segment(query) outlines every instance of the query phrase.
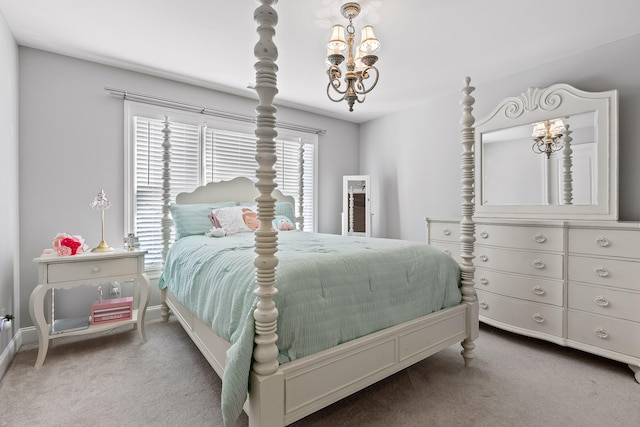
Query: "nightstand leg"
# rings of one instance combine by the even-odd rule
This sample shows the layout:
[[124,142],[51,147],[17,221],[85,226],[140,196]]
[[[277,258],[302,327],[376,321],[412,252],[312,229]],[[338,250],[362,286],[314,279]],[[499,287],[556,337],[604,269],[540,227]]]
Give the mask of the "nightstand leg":
[[37,359],[35,364],[35,368],[40,368],[43,364],[47,353],[49,342],[49,327],[44,316],[44,301],[47,290],[43,285],[37,285],[32,292],[29,301],[29,308],[30,314],[35,326],[38,338],[39,348]]
[[137,326],[138,332],[143,343],[146,342],[146,337],[145,333],[144,324],[145,316],[148,303],[150,296],[150,286],[149,281],[146,274],[141,274],[138,279],[138,284],[140,288],[139,296],[140,300],[138,306],[138,313]]

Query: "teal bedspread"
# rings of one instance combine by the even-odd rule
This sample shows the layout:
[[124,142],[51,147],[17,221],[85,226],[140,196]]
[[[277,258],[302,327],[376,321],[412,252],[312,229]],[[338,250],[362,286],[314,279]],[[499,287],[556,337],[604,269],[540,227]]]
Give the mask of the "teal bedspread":
[[[459,303],[461,299],[458,264],[449,256],[423,243],[386,239],[354,237],[298,232],[279,232],[276,305],[279,311],[278,332],[279,363],[285,363],[383,329]],[[254,233],[242,233],[220,238],[193,236],[180,239],[171,246],[159,284],[161,288],[168,287],[178,300],[204,322],[211,325],[216,334],[233,344],[227,353],[227,364],[223,378],[222,407],[226,423],[231,425],[239,415],[246,400],[254,337],[252,312],[257,300],[255,296]]]

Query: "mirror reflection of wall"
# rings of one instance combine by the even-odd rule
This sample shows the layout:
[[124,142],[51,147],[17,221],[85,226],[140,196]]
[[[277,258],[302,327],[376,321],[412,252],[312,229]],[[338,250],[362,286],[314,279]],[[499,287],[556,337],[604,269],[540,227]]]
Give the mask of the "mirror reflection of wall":
[[342,234],[348,236],[371,236],[371,224],[369,176],[347,176],[343,177],[343,201],[342,224]]
[[[486,205],[560,205],[564,204],[591,205],[597,203],[597,147],[595,129],[596,116],[594,111],[561,118],[569,127],[572,140],[561,149],[548,155],[535,150],[532,133],[535,123],[482,133],[482,203]],[[557,141],[562,148],[561,141]]]

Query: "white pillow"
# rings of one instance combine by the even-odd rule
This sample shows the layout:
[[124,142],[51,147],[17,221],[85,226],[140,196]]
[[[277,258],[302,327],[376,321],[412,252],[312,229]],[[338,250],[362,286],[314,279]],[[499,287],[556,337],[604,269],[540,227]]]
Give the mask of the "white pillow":
[[252,208],[245,206],[234,206],[232,207],[224,207],[212,210],[211,212],[212,218],[211,219],[214,226],[223,228],[225,231],[225,235],[230,235],[238,233],[255,231],[259,227],[259,223],[257,219],[257,213]]

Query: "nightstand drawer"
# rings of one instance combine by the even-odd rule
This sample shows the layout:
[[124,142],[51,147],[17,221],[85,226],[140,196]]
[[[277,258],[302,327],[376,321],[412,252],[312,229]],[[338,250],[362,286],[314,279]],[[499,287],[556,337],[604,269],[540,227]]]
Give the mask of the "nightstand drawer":
[[135,275],[138,271],[138,259],[135,257],[127,257],[127,258],[84,260],[77,262],[55,263],[49,264],[47,268],[48,283],[53,283],[103,278],[124,275]]

